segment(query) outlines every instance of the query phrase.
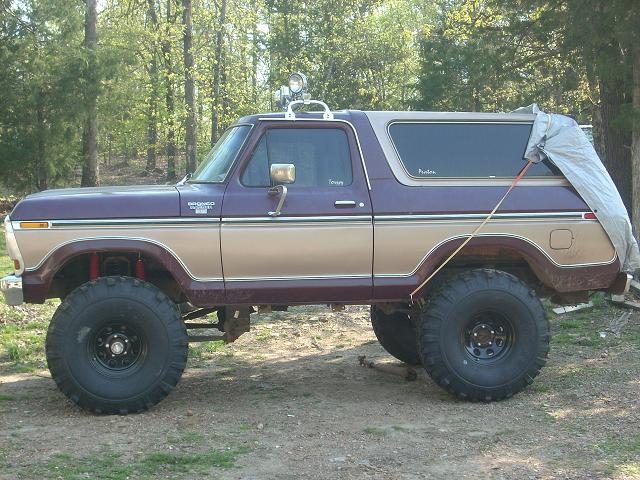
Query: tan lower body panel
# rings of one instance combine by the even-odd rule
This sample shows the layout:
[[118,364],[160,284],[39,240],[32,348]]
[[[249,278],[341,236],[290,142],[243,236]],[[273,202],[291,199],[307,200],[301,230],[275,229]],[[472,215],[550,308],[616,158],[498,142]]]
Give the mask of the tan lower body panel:
[[[612,263],[616,257],[615,250],[602,226],[597,221],[583,220],[568,221],[532,220],[496,220],[490,221],[478,235],[504,235],[519,238],[531,244],[543,253],[554,263],[562,267],[581,266]],[[390,276],[411,276],[434,249],[448,240],[468,236],[480,222],[475,220],[434,221],[430,220],[396,220],[392,221],[376,221],[374,230],[375,234],[374,274],[379,277]],[[551,247],[552,232],[558,230],[569,230],[573,240],[562,245],[563,249],[555,249]]]
[[61,246],[70,242],[100,239],[132,239],[151,242],[159,245],[171,253],[184,267],[186,271],[192,278],[200,280],[222,280],[222,268],[220,258],[220,225],[216,224],[207,226],[185,225],[168,226],[164,225],[157,226],[75,227],[40,229],[22,229],[14,231],[27,270],[34,270],[54,251]]
[[221,231],[222,254],[225,277],[228,281],[247,280],[340,277],[370,277],[372,273],[372,251],[373,231],[371,221],[361,222],[339,221],[335,222],[304,222],[267,224],[263,223],[247,224],[223,224]]

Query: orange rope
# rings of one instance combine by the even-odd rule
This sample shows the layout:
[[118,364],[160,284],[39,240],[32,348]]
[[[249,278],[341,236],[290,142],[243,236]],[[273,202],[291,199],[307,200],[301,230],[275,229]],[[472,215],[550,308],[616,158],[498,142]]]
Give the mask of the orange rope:
[[529,160],[517,176],[507,191],[489,214],[457,249],[425,280],[410,294],[410,300],[413,304],[415,294],[422,290],[427,283],[451,261],[478,233],[491,219],[511,192],[522,178],[533,162]]

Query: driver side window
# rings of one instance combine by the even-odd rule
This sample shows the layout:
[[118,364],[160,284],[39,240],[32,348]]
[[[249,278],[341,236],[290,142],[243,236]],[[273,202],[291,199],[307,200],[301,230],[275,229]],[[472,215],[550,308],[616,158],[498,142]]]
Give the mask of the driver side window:
[[243,185],[250,187],[267,187],[271,186],[269,171],[270,165],[276,163],[296,165],[296,181],[289,186],[294,187],[337,187],[351,185],[353,177],[348,140],[345,132],[337,128],[291,128],[281,129],[276,128],[267,130],[261,139],[243,173],[241,179]]

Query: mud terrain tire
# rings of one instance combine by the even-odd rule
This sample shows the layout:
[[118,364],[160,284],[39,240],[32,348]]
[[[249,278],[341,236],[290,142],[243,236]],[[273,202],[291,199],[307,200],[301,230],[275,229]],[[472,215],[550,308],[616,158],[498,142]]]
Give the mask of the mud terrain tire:
[[153,285],[130,277],[105,277],[83,284],[72,292],[57,309],[49,326],[46,342],[46,357],[52,377],[62,392],[80,407],[97,413],[112,414],[124,414],[146,410],[163,399],[178,383],[187,362],[188,340],[186,330],[175,303]]
[[417,342],[417,333],[412,321],[406,313],[400,312],[389,314],[384,313],[379,307],[371,306],[371,321],[374,333],[382,347],[390,354],[397,359],[410,365],[420,365],[420,358]]
[[456,275],[444,283],[425,306],[420,315],[418,344],[423,365],[435,382],[446,390],[464,400],[489,402],[510,397],[530,384],[544,365],[549,350],[550,330],[544,309],[532,290],[515,276],[501,271],[486,269],[476,269]]

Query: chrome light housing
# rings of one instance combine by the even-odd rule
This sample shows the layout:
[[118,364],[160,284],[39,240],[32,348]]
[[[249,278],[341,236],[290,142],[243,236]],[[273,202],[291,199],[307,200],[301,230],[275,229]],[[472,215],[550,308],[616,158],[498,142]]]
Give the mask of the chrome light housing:
[[307,86],[307,77],[303,74],[298,72],[291,75],[289,79],[289,88],[292,94],[296,96],[302,94],[306,90]]
[[7,215],[4,221],[5,234],[5,238],[7,253],[10,258],[14,263],[15,269],[15,275],[21,275],[24,271],[24,262],[20,252],[10,218]]

